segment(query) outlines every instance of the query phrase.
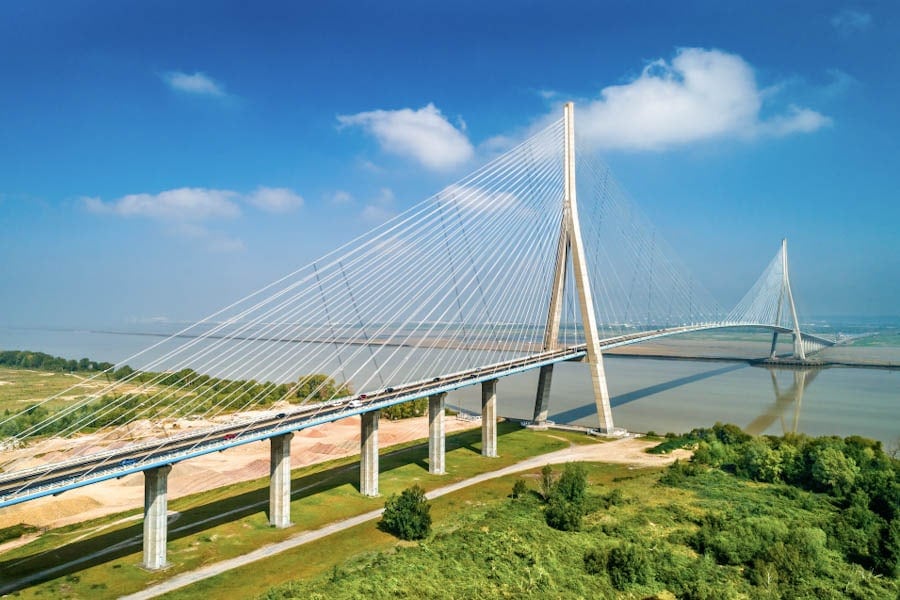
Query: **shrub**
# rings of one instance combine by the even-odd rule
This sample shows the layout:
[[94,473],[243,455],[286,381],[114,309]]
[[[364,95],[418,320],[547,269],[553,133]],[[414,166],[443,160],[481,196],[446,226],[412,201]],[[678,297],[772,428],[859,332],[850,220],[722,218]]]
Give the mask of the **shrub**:
[[546,521],[549,526],[562,531],[576,531],[580,530],[584,513],[583,503],[570,502],[558,494],[553,494],[545,513],[545,517]]
[[512,498],[517,499],[523,496],[527,493],[527,485],[523,479],[517,479],[513,486],[511,496]]
[[612,584],[616,588],[622,591],[627,584],[646,584],[653,576],[652,565],[644,549],[636,544],[624,542],[610,550],[607,561],[607,568]]
[[586,552],[583,558],[585,571],[590,574],[596,575],[605,572],[607,568],[608,555],[606,551],[601,549],[591,549]]
[[417,485],[402,491],[399,496],[393,495],[387,500],[380,527],[384,530],[391,533],[404,540],[411,540],[424,539],[430,533],[431,525],[430,506],[427,501],[424,489]]

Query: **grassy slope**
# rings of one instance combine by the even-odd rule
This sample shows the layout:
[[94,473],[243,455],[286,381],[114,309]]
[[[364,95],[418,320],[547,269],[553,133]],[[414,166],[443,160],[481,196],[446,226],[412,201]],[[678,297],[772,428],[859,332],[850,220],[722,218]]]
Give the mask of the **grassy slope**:
[[[847,564],[831,549],[817,553],[815,571],[805,574],[801,582],[790,582],[791,572],[775,572],[764,582],[744,567],[719,564],[696,553],[690,543],[704,515],[739,515],[751,518],[771,517],[791,526],[813,526],[830,517],[834,509],[824,497],[804,492],[789,499],[780,487],[748,483],[716,470],[692,477],[674,486],[658,484],[659,471],[628,472],[624,467],[604,465],[588,465],[595,505],[581,532],[565,533],[552,530],[544,522],[541,503],[533,496],[518,501],[505,498],[515,478],[510,477],[462,494],[435,500],[436,532],[422,544],[382,543],[373,525],[361,526],[348,535],[368,542],[355,549],[344,542],[329,548],[330,562],[312,547],[267,561],[264,569],[233,573],[168,596],[186,599],[227,591],[236,598],[262,594],[267,598],[524,598],[671,598],[673,592],[683,598],[776,598],[785,597],[828,598],[894,598],[898,592],[897,581],[876,577],[857,566]],[[645,584],[630,584],[616,591],[607,574],[590,575],[584,568],[584,554],[591,549],[608,549],[627,539],[644,547],[656,572]],[[293,568],[302,579],[319,571],[317,578],[293,581],[263,593],[264,584],[284,578]],[[626,502],[606,508],[601,500],[614,488],[621,489]]]
[[[20,590],[21,597],[113,597],[143,588],[149,583],[220,560],[244,554],[263,545],[285,539],[305,529],[311,529],[382,506],[385,499],[361,497],[357,490],[358,476],[357,459],[348,458],[294,471],[292,485],[295,492],[292,508],[294,527],[283,530],[271,529],[267,523],[268,483],[266,479],[239,484],[176,500],[170,503],[170,510],[179,512],[179,518],[170,525],[168,557],[172,565],[164,572],[149,573],[140,568],[141,520],[124,520],[121,514],[48,532],[35,541],[0,555],[0,584],[53,565],[66,563],[109,548],[114,549],[56,575],[55,579]],[[480,428],[447,437],[447,476],[430,475],[427,471],[427,445],[419,443],[382,453],[380,486],[383,496],[398,492],[415,482],[430,489],[517,462],[527,457],[563,448],[572,440],[590,444],[590,438],[557,432],[533,432],[508,423],[500,423],[500,459],[480,457]]]

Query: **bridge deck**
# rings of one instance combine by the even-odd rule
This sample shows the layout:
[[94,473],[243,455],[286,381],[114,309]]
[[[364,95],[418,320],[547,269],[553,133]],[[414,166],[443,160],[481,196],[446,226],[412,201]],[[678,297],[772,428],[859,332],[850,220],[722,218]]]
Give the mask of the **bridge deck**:
[[[102,452],[58,463],[0,475],[0,508],[48,495],[56,495],[68,490],[146,470],[326,423],[417,399],[560,362],[582,359],[586,354],[585,345],[579,345],[562,349],[539,353],[423,381],[408,383],[360,397],[346,397],[329,402],[303,406],[274,415],[133,446],[127,448]],[[792,333],[787,329],[768,325],[715,323],[699,325],[688,325],[623,335],[603,340],[600,347],[605,350],[667,336],[714,329],[742,327],[761,327],[781,333]],[[833,345],[833,341],[803,333],[818,344]]]

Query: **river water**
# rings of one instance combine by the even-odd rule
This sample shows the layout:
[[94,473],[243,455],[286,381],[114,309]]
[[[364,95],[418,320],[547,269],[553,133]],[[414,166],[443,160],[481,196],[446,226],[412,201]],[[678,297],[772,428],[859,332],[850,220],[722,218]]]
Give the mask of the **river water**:
[[[725,356],[749,358],[766,356],[768,337],[732,339],[700,336],[679,341],[674,338],[640,351],[656,354],[702,355],[714,361],[607,355],[604,359],[615,424],[631,431],[680,432],[719,421],[733,423],[754,434],[778,434],[794,431],[817,435],[860,435],[877,439],[890,446],[900,441],[900,370],[846,367],[801,370],[755,366],[741,360],[723,360]],[[27,349],[76,359],[81,357],[116,362],[127,358],[157,341],[153,336],[91,332],[0,329],[0,349]],[[598,423],[586,366],[575,362],[556,365],[551,390],[550,420],[594,427]],[[503,416],[522,419],[531,418],[538,373],[533,371],[502,379],[498,385],[498,412]],[[898,345],[879,347],[844,347],[827,350],[823,357],[852,361],[855,356],[897,364],[900,353]],[[448,404],[473,413],[480,411],[480,387],[472,386],[449,394]],[[434,362],[448,358],[445,351],[433,357]],[[133,360],[131,366],[142,367],[141,360]],[[784,344],[778,350],[790,350]]]

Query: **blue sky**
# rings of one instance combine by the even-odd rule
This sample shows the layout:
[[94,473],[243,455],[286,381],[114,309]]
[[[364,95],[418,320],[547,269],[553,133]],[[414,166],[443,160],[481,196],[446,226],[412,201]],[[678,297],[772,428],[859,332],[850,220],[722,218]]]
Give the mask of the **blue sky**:
[[559,110],[563,100],[576,101],[579,128],[692,271],[725,306],[737,301],[788,236],[796,297],[805,315],[900,315],[899,198],[900,180],[900,6],[893,2],[573,2],[567,11],[543,2],[161,2],[84,1],[5,3],[0,7],[0,177],[1,325],[110,326],[159,317],[193,320],[313,259],[455,180]]

